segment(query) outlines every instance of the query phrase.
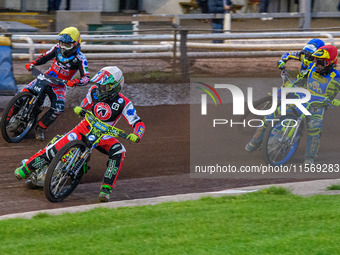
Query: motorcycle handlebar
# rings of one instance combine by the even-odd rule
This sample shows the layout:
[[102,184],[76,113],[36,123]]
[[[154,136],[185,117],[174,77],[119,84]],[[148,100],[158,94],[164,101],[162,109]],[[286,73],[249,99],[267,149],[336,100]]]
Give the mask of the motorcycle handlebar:
[[41,72],[40,70],[35,67],[33,67],[32,70],[32,74],[36,77],[38,78],[39,75],[44,75],[42,76],[49,80],[53,83],[61,83],[65,85],[66,85],[67,81],[65,80],[60,79],[56,77],[50,76]]
[[[127,140],[130,140],[126,137],[130,134],[125,133],[124,131],[119,129],[106,124],[106,123],[99,120],[98,121],[106,126],[111,129],[115,130],[119,137],[123,138]],[[97,119],[97,117],[92,114],[92,112],[83,109],[80,114],[81,116],[85,116],[86,114],[91,116]]]

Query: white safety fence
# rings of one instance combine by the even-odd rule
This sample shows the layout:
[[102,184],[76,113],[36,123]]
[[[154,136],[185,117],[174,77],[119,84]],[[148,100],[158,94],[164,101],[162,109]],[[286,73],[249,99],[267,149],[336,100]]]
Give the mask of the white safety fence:
[[[328,44],[332,44],[338,47],[340,46],[340,32],[298,32],[276,33],[226,33],[214,34],[191,33],[185,34],[184,46],[181,39],[182,33],[178,32],[173,34],[151,35],[82,35],[82,51],[85,52],[88,59],[135,58],[179,58],[184,47],[188,57],[212,58],[219,57],[233,57],[237,55],[247,57],[254,57],[258,54],[264,56],[276,56],[286,50],[297,50],[302,48],[310,38],[321,38]],[[56,35],[14,35],[11,37],[13,49],[25,49],[27,52],[13,54],[13,60],[26,59],[33,59],[42,53],[39,52],[52,48],[56,41]],[[225,40],[224,43],[211,43],[211,40]],[[129,44],[116,44],[124,42]],[[259,53],[254,55],[254,51]]]
[[[183,78],[188,78],[188,67],[189,63],[188,59],[209,58],[230,58],[235,57],[239,58],[260,57],[280,57],[284,51],[299,50],[312,38],[319,38],[325,41],[326,44],[330,44],[340,47],[340,32],[298,32],[234,33],[197,33],[197,31],[175,30],[170,34],[122,35],[82,35],[82,51],[86,53],[87,59],[99,60],[104,59],[168,59],[174,64],[178,63],[180,67]],[[43,52],[49,49],[56,43],[56,35],[12,35],[13,60],[33,60]],[[224,43],[212,43],[212,40],[224,40]]]

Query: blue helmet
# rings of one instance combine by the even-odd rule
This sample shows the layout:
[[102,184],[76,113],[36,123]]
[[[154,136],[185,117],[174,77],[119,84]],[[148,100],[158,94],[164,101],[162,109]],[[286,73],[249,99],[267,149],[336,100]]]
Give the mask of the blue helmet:
[[321,39],[317,39],[315,38],[311,40],[310,40],[303,49],[305,51],[307,51],[311,53],[314,53],[316,50],[325,45],[325,44]]

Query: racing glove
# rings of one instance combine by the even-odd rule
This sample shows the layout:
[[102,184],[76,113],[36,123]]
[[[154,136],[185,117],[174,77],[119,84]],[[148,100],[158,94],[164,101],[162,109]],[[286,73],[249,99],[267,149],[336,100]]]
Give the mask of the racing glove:
[[32,70],[35,65],[34,62],[29,63],[25,64],[25,68],[29,71],[33,71]]
[[339,107],[340,105],[340,100],[336,99],[333,99],[332,104],[334,106],[335,106]]
[[67,86],[71,87],[75,86],[77,82],[74,80],[68,80],[66,83]]
[[138,143],[140,139],[139,138],[138,136],[132,133],[131,133],[127,136],[127,140],[128,139],[133,142]]
[[83,108],[79,106],[77,106],[74,108],[74,112],[78,115],[82,117],[84,117],[84,115]]
[[284,69],[285,68],[285,64],[286,64],[283,60],[279,60],[277,64],[278,68],[280,69]]

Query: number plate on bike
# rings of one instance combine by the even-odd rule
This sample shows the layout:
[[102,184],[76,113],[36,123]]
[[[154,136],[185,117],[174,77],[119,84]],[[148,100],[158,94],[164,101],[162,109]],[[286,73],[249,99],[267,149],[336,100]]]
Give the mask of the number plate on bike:
[[40,92],[42,88],[40,86],[36,86],[36,84],[32,89],[37,92]]
[[96,122],[94,125],[95,127],[104,132],[107,130],[107,127],[100,123],[101,122]]

